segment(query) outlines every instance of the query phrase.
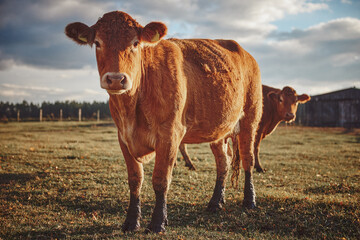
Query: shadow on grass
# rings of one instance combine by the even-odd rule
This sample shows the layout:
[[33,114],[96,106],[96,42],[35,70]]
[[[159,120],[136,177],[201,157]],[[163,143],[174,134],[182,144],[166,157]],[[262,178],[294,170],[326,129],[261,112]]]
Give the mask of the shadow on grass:
[[346,128],[341,132],[337,134],[342,135],[351,135],[355,136],[355,141],[349,141],[349,143],[360,143],[360,131],[359,129],[351,128]]
[[10,240],[11,239],[66,239],[74,237],[80,237],[80,239],[96,239],[98,235],[100,239],[112,237],[113,238],[119,238],[121,233],[120,226],[116,225],[94,225],[89,227],[77,228],[71,228],[43,230],[35,231],[37,230],[26,231],[18,233],[14,233],[8,236]]
[[349,185],[345,183],[336,184],[334,183],[329,183],[329,184],[317,187],[312,187],[305,189],[304,193],[309,194],[307,193],[321,194],[325,194],[327,195],[340,193],[338,194],[352,194],[359,193],[360,191],[360,189],[357,187]]
[[3,173],[1,174],[0,175],[0,184],[11,184],[15,182],[16,183],[25,183],[29,181],[33,180],[38,177],[43,177],[47,174],[43,173]]
[[240,202],[229,201],[224,205],[224,209],[217,213],[209,213],[205,211],[205,206],[182,205],[168,204],[169,222],[170,226],[184,228],[188,227],[201,228],[205,230],[224,232],[231,232],[238,233],[246,237],[254,238],[254,232],[258,236],[262,234],[268,235],[269,234],[286,238],[308,238],[312,239],[335,238],[357,238],[360,236],[359,223],[356,216],[359,214],[359,210],[355,205],[351,205],[330,203],[314,203],[304,199],[257,198],[258,208],[253,210],[247,210],[241,207]]
[[79,211],[83,212],[87,214],[95,212],[98,212],[103,215],[117,215],[124,214],[124,213],[127,208],[127,202],[121,202],[121,201],[101,199],[97,200],[89,200],[81,197],[77,197],[77,198],[69,200],[67,199],[57,198],[56,200],[59,205],[63,207],[66,207],[68,211]]
[[[188,227],[202,232],[206,231],[230,234],[234,233],[239,234],[247,238],[252,238],[262,236],[276,236],[282,238],[300,238],[321,239],[328,238],[332,239],[349,238],[359,239],[360,234],[358,217],[360,209],[354,204],[346,204],[330,202],[316,202],[306,199],[263,197],[257,197],[258,208],[253,210],[246,210],[241,207],[241,200],[229,200],[225,203],[224,208],[217,213],[206,213],[206,205],[193,203],[170,201],[168,208],[169,229],[183,229],[183,233],[191,237],[191,232]],[[45,206],[50,203],[61,207],[64,213],[81,211],[87,214],[97,212],[105,219],[120,219],[114,215],[125,217],[128,204],[128,199],[122,201],[100,197],[96,199],[85,197],[58,196],[54,197],[48,197],[44,202],[29,202],[26,195],[20,195],[16,201],[32,204],[41,204]],[[43,229],[13,233],[9,232],[10,239],[17,239],[90,238],[114,238],[123,236],[120,227],[121,222],[115,222],[111,220],[106,226],[99,223],[87,222],[88,225],[74,225],[64,222],[61,229]],[[143,217],[141,231],[134,236],[144,237],[143,232],[150,218],[153,207],[153,202],[142,202]]]
[[0,184],[8,184],[12,182],[26,182],[36,178],[36,174],[28,174],[24,173],[16,174],[9,173],[7,174],[0,174]]

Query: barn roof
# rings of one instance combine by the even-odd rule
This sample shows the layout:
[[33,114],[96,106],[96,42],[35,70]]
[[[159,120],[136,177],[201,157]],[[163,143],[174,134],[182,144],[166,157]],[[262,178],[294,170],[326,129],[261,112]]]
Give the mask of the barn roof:
[[336,91],[318,95],[312,96],[312,101],[327,100],[353,100],[357,99],[360,100],[360,89],[353,87],[354,88],[349,88]]

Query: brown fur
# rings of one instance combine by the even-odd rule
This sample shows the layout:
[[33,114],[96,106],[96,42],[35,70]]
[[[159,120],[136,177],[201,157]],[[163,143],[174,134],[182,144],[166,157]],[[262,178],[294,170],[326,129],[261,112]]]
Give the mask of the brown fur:
[[[263,85],[263,112],[262,116],[256,136],[255,141],[254,151],[255,159],[255,167],[258,172],[265,172],[261,165],[259,157],[259,153],[261,140],[274,131],[281,121],[285,121],[290,122],[295,120],[298,103],[305,103],[310,100],[310,96],[306,94],[298,95],[294,89],[290,87],[284,87],[282,90]],[[191,170],[195,170],[195,167],[190,158],[186,148],[186,144],[181,144],[179,149],[184,158],[187,167]],[[237,146],[235,143],[235,149]],[[234,151],[236,152],[236,148]]]
[[[121,95],[112,94],[120,88],[103,87],[110,93],[110,110],[119,133],[119,141],[127,164],[131,199],[138,199],[143,178],[143,169],[139,166],[156,153],[153,175],[153,185],[156,195],[156,204],[149,229],[156,232],[163,231],[166,220],[166,197],[178,149],[181,142],[190,143],[212,142],[218,170],[216,191],[223,191],[228,170],[229,154],[225,138],[232,132],[239,119],[241,123],[240,148],[245,170],[251,173],[254,163],[253,146],[256,128],[260,120],[262,100],[260,72],[256,61],[234,41],[198,39],[186,40],[175,39],[163,40],[143,46],[132,45],[134,40],[150,42],[157,33],[161,39],[166,33],[166,26],[158,22],[150,23],[144,28],[127,14],[122,12],[111,12],[106,14],[87,31],[95,33],[94,42],[98,45],[96,55],[101,82],[107,73],[126,73],[126,80],[132,82],[132,88]],[[134,230],[136,224],[128,214],[123,231]],[[211,207],[217,208],[221,199],[213,197]],[[78,32],[66,27],[66,34],[77,42],[76,35],[69,35],[68,32]]]
[[261,166],[259,156],[260,143],[267,135],[271,134],[282,121],[291,122],[295,120],[298,103],[304,103],[310,100],[310,98],[307,94],[298,95],[294,89],[290,87],[284,87],[282,90],[263,85],[263,113],[256,136],[255,141],[255,153],[254,151],[255,159],[255,167],[259,173],[265,171]]

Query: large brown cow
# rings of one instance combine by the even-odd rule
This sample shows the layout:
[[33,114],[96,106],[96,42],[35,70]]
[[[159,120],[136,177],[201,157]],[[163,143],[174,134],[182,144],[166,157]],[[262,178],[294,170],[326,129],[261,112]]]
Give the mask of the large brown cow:
[[[292,88],[287,86],[282,89],[273,88],[265,85],[262,86],[263,92],[263,112],[255,140],[254,152],[255,160],[255,168],[258,172],[262,172],[266,171],[262,168],[259,157],[259,153],[261,140],[274,131],[279,124],[281,121],[290,122],[295,121],[297,108],[299,103],[305,103],[311,99],[307,94],[297,95],[296,91]],[[189,155],[185,144],[181,144],[179,148],[182,155],[183,155],[185,162],[185,166],[192,170],[196,169]],[[234,151],[236,154],[236,149]],[[236,141],[236,138],[233,139]]]
[[260,120],[262,109],[262,98],[260,72],[256,61],[234,41],[198,39],[188,40],[173,39],[161,40],[166,34],[168,28],[161,22],[152,22],[143,27],[125,12],[114,11],[106,14],[91,27],[79,22],[69,24],[65,30],[65,34],[80,45],[96,45],[96,55],[101,86],[110,94],[109,103],[112,116],[118,130],[118,137],[127,167],[130,192],[130,202],[126,219],[123,225],[123,231],[137,230],[140,226],[141,211],[140,206],[140,193],[143,180],[143,164],[156,153],[152,182],[156,197],[156,204],[147,231],[159,232],[164,231],[167,221],[166,198],[178,149],[181,142],[192,143],[211,142],[211,148],[215,156],[217,168],[217,177],[214,192],[208,206],[208,210],[216,210],[224,201],[225,180],[228,173],[230,157],[227,151],[226,137],[240,120],[241,124],[240,135],[240,152],[246,177],[245,181],[243,205],[248,208],[255,208],[255,195],[252,179],[252,174],[254,159],[253,150],[256,128]]

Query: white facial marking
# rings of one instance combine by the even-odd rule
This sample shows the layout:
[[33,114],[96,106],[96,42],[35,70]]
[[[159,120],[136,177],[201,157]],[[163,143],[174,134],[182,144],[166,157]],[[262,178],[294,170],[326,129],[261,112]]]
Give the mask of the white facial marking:
[[129,90],[106,90],[109,94],[114,95],[120,95],[128,91]]

